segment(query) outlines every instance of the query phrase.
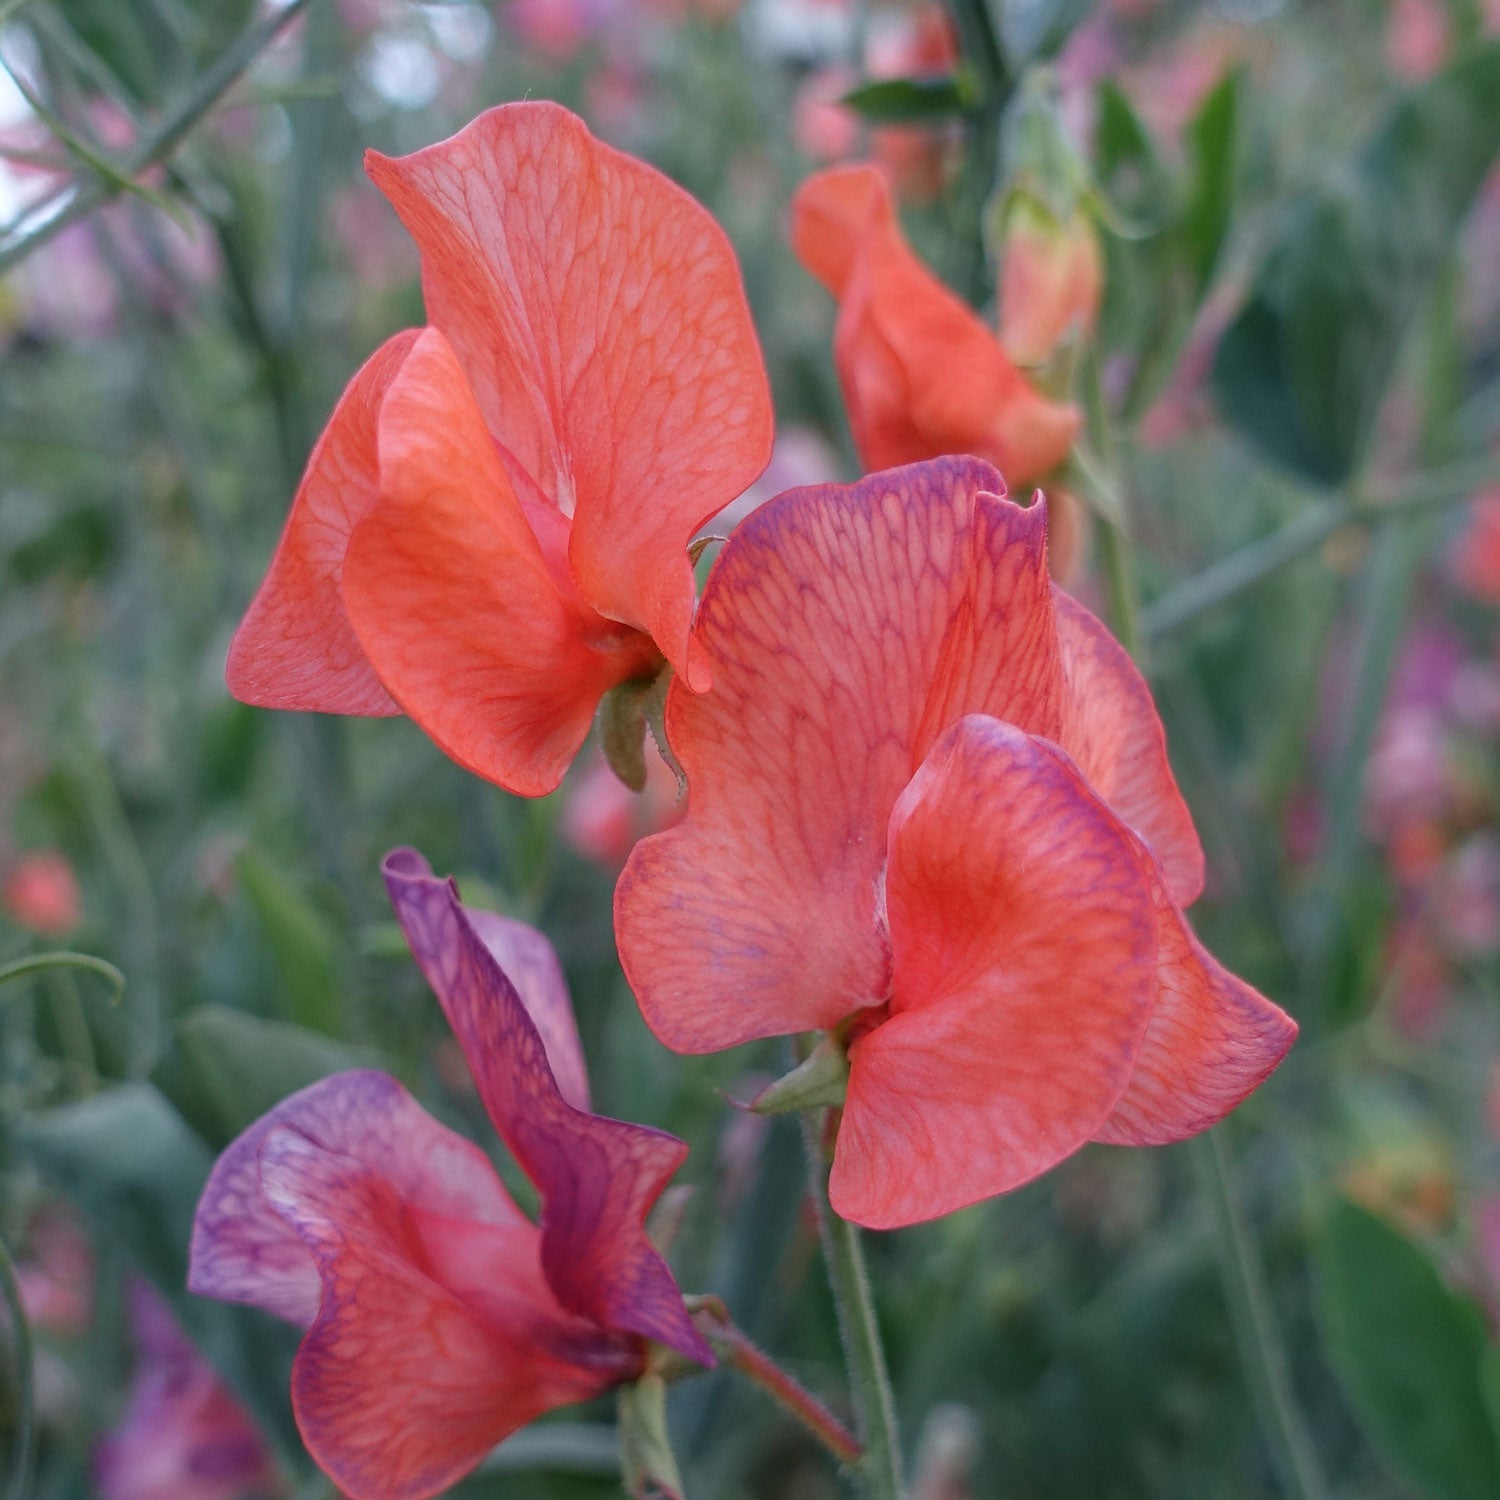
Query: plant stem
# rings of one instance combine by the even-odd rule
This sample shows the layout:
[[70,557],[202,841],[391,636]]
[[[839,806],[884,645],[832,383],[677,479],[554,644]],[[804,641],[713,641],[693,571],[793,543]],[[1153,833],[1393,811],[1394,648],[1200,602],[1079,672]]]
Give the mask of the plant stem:
[[[310,0],[290,0],[286,6],[249,28],[207,67],[177,108],[144,137],[118,167],[83,185],[61,190],[73,193],[66,205],[32,230],[0,246],[0,274],[9,269],[64,229],[109,201],[144,172],[169,158],[193,129],[295,16],[305,9]],[[32,218],[57,196],[29,208],[24,218]],[[0,231],[0,241],[8,237]]]
[[706,1307],[696,1321],[724,1360],[764,1390],[794,1417],[842,1463],[856,1466],[863,1453],[859,1441],[828,1407],[767,1355],[736,1326],[722,1307]]
[[[1327,1500],[1327,1492],[1310,1438],[1298,1412],[1262,1269],[1255,1253],[1223,1154],[1220,1131],[1208,1131],[1192,1143],[1215,1210],[1216,1246],[1241,1364],[1258,1400],[1261,1422],[1271,1442],[1274,1462],[1288,1491],[1299,1500]],[[1112,628],[1123,646],[1139,661],[1140,640],[1136,610],[1137,588],[1125,530],[1102,519],[1099,532]],[[1114,449],[1109,414],[1104,401],[1096,358],[1090,358],[1085,368],[1085,400],[1091,439],[1109,477],[1114,477]]]
[[902,1470],[895,1407],[859,1231],[833,1211],[827,1194],[827,1164],[820,1138],[823,1112],[811,1110],[800,1115],[809,1168],[809,1179],[853,1395],[862,1455],[854,1469],[869,1500],[902,1500]]
[[1242,1367],[1249,1378],[1262,1423],[1273,1437],[1272,1457],[1286,1491],[1302,1500],[1327,1500],[1328,1490],[1312,1443],[1295,1402],[1286,1358],[1279,1336],[1262,1267],[1254,1252],[1223,1145],[1223,1126],[1201,1135],[1192,1144],[1201,1176],[1213,1206],[1217,1230],[1216,1247]]
[[116,966],[101,958],[91,955],[69,951],[53,951],[20,959],[0,967],[0,987],[11,980],[54,969],[80,969],[96,974],[112,987],[111,1002],[116,1004],[124,994],[125,986],[124,976]]
[[1285,526],[1241,548],[1160,597],[1144,610],[1141,621],[1148,640],[1174,631],[1200,615],[1238,596],[1290,563],[1312,551],[1339,529],[1347,525],[1367,524],[1459,500],[1500,476],[1492,455],[1478,461],[1457,464],[1422,475],[1384,501],[1327,500],[1304,511]]

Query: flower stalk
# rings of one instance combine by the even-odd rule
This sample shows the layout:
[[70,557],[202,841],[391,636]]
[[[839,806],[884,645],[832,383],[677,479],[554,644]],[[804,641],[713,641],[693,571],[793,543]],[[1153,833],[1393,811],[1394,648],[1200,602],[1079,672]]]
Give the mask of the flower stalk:
[[714,1296],[702,1299],[694,1313],[694,1320],[721,1359],[765,1391],[833,1454],[840,1463],[857,1466],[863,1451],[856,1435],[820,1400],[766,1354],[735,1325],[722,1301]]
[[859,1229],[833,1211],[828,1196],[828,1164],[822,1141],[823,1111],[807,1111],[800,1116],[809,1169],[809,1181],[851,1386],[862,1453],[853,1469],[868,1500],[901,1500],[903,1490],[899,1432],[891,1383],[880,1334]]

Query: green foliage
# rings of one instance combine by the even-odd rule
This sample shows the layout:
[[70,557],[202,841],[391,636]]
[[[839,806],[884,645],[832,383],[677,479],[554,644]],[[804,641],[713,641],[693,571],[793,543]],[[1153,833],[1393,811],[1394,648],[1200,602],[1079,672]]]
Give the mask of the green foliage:
[[1220,344],[1213,374],[1216,400],[1227,421],[1273,461],[1317,483],[1336,485],[1354,473],[1364,458],[1372,430],[1414,315],[1451,249],[1455,235],[1500,147],[1500,42],[1493,41],[1397,103],[1354,159],[1331,168],[1323,185],[1304,193],[1285,208],[1279,230],[1258,271],[1250,299]]
[[333,1073],[355,1067],[376,1065],[373,1056],[292,1024],[262,1019],[207,1003],[189,1012],[176,1026],[172,1044],[152,1073],[152,1081],[205,1141],[218,1150],[290,1094]]
[[1320,1226],[1317,1249],[1329,1353],[1362,1422],[1392,1463],[1421,1494],[1434,1500],[1485,1500],[1500,1491],[1500,1431],[1491,1422],[1488,1408],[1493,1401],[1494,1349],[1488,1346],[1484,1320],[1478,1306],[1449,1289],[1425,1254],[1381,1218],[1343,1199],[1329,1203]]
[[287,1397],[292,1334],[258,1313],[193,1297],[186,1290],[188,1252],[194,1211],[211,1164],[211,1152],[156,1089],[146,1084],[125,1084],[21,1122],[17,1134],[22,1147],[50,1181],[86,1214],[93,1232],[149,1280],[265,1427],[289,1454],[298,1451]]

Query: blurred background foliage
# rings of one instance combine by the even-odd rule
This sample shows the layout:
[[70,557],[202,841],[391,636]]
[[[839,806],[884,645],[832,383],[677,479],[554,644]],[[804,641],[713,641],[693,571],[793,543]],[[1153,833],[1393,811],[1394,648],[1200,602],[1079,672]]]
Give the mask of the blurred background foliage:
[[[558,795],[527,804],[467,777],[407,723],[263,714],[230,701],[221,676],[229,636],[264,568],[310,445],[345,380],[385,334],[422,319],[414,250],[359,167],[362,149],[413,150],[506,98],[555,97],[687,186],[724,222],[739,252],[778,401],[778,454],[758,493],[855,472],[830,357],[832,309],[786,245],[789,194],[816,164],[874,153],[897,180],[914,243],[959,292],[992,311],[1007,194],[1032,170],[1026,113],[1039,107],[1083,165],[1082,211],[1104,254],[1098,326],[1036,378],[1089,399],[1086,500],[1129,526],[1143,583],[1141,634],[1174,761],[1210,853],[1210,889],[1194,916],[1211,948],[1298,1016],[1304,1036],[1273,1081],[1209,1141],[1151,1153],[1092,1148],[1020,1193],[873,1243],[882,1314],[922,1499],[1132,1500],[1136,1497],[1482,1500],[1500,1493],[1500,456],[1500,7],[1465,0],[955,0],[950,9],[823,0],[0,0],[0,967],[0,1485],[41,1500],[327,1495],[299,1446],[285,1394],[293,1336],[255,1313],[192,1300],[182,1289],[191,1212],[214,1151],[284,1093],[351,1062],[388,1067],[455,1125],[480,1124],[472,1086],[383,904],[378,857],[405,841],[461,876],[468,898],[535,921],[554,939],[572,982],[599,1108],[681,1133],[696,1186],[674,1257],[684,1287],[723,1294],[743,1327],[838,1405],[843,1378],[794,1129],[725,1110],[781,1061],[774,1048],[676,1060],[649,1039],[614,963],[609,891],[631,837],[665,815],[671,794],[630,805],[585,761]],[[756,1394],[715,1375],[676,1389],[672,1419],[693,1495],[811,1499],[840,1492],[832,1466]],[[541,1424],[503,1448],[461,1494],[554,1497],[619,1493],[608,1407]],[[155,1287],[220,1381],[236,1394],[239,1425],[141,1395],[155,1368],[131,1331],[139,1277]],[[118,966],[122,997],[106,971],[27,962],[64,946]],[[224,1444],[269,1444],[276,1477],[238,1472]],[[1071,586],[1097,604],[1099,568],[1086,552]],[[131,1467],[125,1431],[167,1468]]]

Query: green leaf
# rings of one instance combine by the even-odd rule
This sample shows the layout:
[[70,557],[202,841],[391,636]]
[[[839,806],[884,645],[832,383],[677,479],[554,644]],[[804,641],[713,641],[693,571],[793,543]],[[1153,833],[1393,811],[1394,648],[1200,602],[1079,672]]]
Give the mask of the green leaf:
[[1334,1199],[1324,1216],[1317,1242],[1323,1320],[1330,1358],[1375,1446],[1402,1477],[1429,1500],[1492,1500],[1500,1491],[1500,1459],[1486,1409],[1480,1364],[1486,1357],[1485,1323],[1477,1306],[1449,1289],[1424,1253],[1383,1220],[1345,1200]]
[[1187,130],[1187,142],[1193,165],[1192,181],[1182,229],[1195,289],[1201,294],[1215,271],[1228,228],[1235,193],[1236,155],[1244,75],[1239,68],[1230,71],[1210,93]]
[[305,897],[292,886],[273,865],[249,847],[241,852],[236,862],[237,873],[258,918],[285,987],[286,1009],[292,1018],[302,1024],[335,1036],[339,1030],[338,981],[335,940]]
[[1150,133],[1137,114],[1127,95],[1113,80],[1107,80],[1099,87],[1095,153],[1098,181],[1115,215],[1149,229],[1160,227],[1171,211],[1171,182]]
[[33,1351],[30,1329],[11,1258],[4,1243],[0,1241],[0,1353],[0,1372],[4,1372],[0,1390],[0,1433],[4,1433],[6,1458],[0,1468],[0,1495],[5,1500],[22,1500],[30,1494],[36,1447],[35,1404],[33,1382]]
[[153,1072],[152,1081],[202,1137],[218,1150],[293,1092],[334,1073],[370,1064],[376,1060],[310,1030],[216,1005],[202,1005],[191,1012],[176,1026],[173,1042]]
[[1295,198],[1255,280],[1248,303],[1220,343],[1212,380],[1224,417],[1271,460],[1316,482],[1335,485],[1349,477],[1361,460],[1414,315],[1450,250],[1453,240],[1500,146],[1500,42],[1492,42],[1400,100],[1353,162],[1343,164],[1322,187]]
[[290,1455],[300,1452],[289,1404],[289,1371],[296,1333],[254,1311],[193,1297],[186,1291],[187,1259],[196,1204],[212,1163],[208,1150],[158,1090],[146,1084],[125,1084],[21,1122],[15,1131],[20,1145],[43,1174],[82,1211],[101,1240],[112,1244],[162,1293],[189,1334],[256,1415],[268,1437]]
[[854,110],[871,124],[894,124],[901,123],[938,124],[966,115],[976,103],[975,87],[968,74],[961,72],[945,77],[881,79],[865,84],[844,95],[839,102]]

